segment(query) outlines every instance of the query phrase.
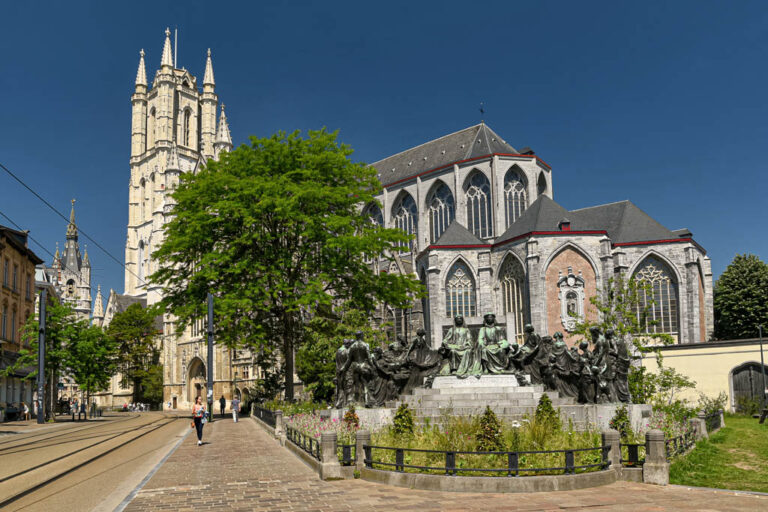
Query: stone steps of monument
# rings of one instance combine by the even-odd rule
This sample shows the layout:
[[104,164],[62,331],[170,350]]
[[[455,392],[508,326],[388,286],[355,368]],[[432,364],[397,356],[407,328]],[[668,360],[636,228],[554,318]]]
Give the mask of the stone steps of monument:
[[[505,392],[477,391],[473,393],[439,393],[424,395],[406,395],[401,398],[409,401],[418,400],[423,402],[453,400],[473,400],[477,401],[490,400],[534,400],[538,401],[545,392],[540,392],[536,393],[520,391],[514,392]],[[557,392],[550,391],[546,393],[552,401],[556,401],[561,398]]]
[[[497,398],[467,399],[452,397],[443,397],[439,400],[434,399],[430,400],[402,398],[401,402],[408,404],[408,406],[414,409],[436,407],[485,407],[486,405],[495,406],[537,406],[539,402],[538,398],[523,398],[503,396]],[[575,404],[575,400],[571,398],[565,398],[552,399],[553,406],[556,407]]]
[[[414,418],[422,422],[426,417],[433,421],[442,417],[447,411],[452,416],[474,416],[483,415],[486,405],[476,406],[448,407],[441,408],[433,407],[424,407],[414,410]],[[536,405],[516,406],[492,404],[488,404],[498,417],[503,418],[520,421],[525,416],[535,413]],[[583,405],[565,404],[554,407],[560,409],[561,416],[564,421],[570,418],[576,423],[584,421]]]
[[533,386],[507,386],[499,387],[491,385],[479,386],[475,386],[463,388],[445,388],[435,389],[417,388],[412,391],[412,396],[436,395],[453,394],[461,394],[484,393],[488,392],[495,393],[540,393],[544,393],[544,387],[539,385]]

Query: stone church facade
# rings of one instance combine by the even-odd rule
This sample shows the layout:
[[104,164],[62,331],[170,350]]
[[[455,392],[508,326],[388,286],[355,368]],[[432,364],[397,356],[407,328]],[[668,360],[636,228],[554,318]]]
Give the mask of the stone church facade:
[[[106,327],[114,316],[136,302],[148,307],[162,299],[162,290],[158,285],[150,283],[147,278],[159,268],[150,254],[163,243],[165,225],[171,220],[174,201],[171,195],[178,185],[181,173],[194,173],[209,159],[217,160],[221,152],[232,150],[232,141],[224,109],[216,93],[211,52],[207,54],[201,89],[195,76],[185,69],[176,66],[169,30],[166,30],[160,65],[150,86],[146,73],[145,52],[141,51],[134,92],[131,98],[132,114],[128,221],[125,254],[125,294],[109,293],[103,323]],[[170,403],[172,408],[190,408],[197,395],[206,396],[207,365],[206,330],[203,318],[196,321],[180,335],[176,333],[173,316],[164,315],[158,326],[158,342],[162,348],[161,362],[164,368],[164,405]],[[216,345],[214,352],[214,395],[217,401],[222,394],[229,401],[235,393],[245,395],[254,382],[250,356]],[[131,401],[131,389],[120,385],[120,376],[116,376],[108,393],[102,394],[101,401],[106,404],[117,405]],[[236,376],[239,380],[237,389],[233,386]]]
[[572,344],[577,338],[571,334],[578,318],[595,319],[597,314],[589,299],[608,289],[611,278],[632,276],[647,281],[655,299],[648,315],[657,322],[645,325],[646,331],[670,333],[679,344],[707,341],[713,334],[712,275],[709,257],[687,229],[670,231],[628,200],[568,211],[554,201],[552,168],[528,148],[518,151],[482,123],[373,163],[384,187],[377,204],[366,205],[366,211],[380,226],[399,227],[415,237],[382,271],[414,273],[426,287],[429,295],[409,312],[385,308],[379,318],[394,324],[393,335],[407,335],[409,317],[426,328],[434,346],[438,346],[455,315],[462,314],[469,326],[480,327],[484,313],[495,312],[499,324],[506,327],[508,338],[522,341],[523,326],[530,322],[541,335],[561,331]]

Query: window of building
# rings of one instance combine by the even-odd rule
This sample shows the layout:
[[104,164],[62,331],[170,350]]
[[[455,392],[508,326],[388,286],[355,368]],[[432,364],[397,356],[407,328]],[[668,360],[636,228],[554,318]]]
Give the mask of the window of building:
[[2,317],[0,321],[0,337],[5,340],[7,339],[8,319],[8,306],[4,304],[2,310]]
[[11,315],[10,332],[9,331],[10,337],[10,342],[16,342],[18,326],[17,323],[17,312],[15,308],[14,308]]
[[9,284],[9,275],[10,263],[8,259],[5,259],[4,263],[3,276],[3,285],[7,287]]
[[523,295],[523,291],[525,288],[525,274],[521,264],[518,260],[510,256],[505,261],[500,271],[500,278],[504,311],[508,319],[512,319],[514,325],[509,326],[509,331],[514,333],[518,343],[522,345],[524,333],[523,330],[525,318],[524,311],[525,309]]
[[415,246],[415,240],[418,230],[418,211],[416,203],[409,194],[403,194],[396,204],[393,210],[393,222],[395,227],[402,230],[407,234],[415,237],[407,242],[402,242],[399,244],[401,248],[401,252],[413,251]]
[[14,265],[13,268],[12,290],[16,291],[18,290],[18,265]]
[[138,272],[139,286],[143,285],[144,277],[144,242],[140,240],[138,250]]
[[147,133],[148,143],[148,148],[154,146],[156,139],[157,139],[156,134],[156,112],[154,107],[150,109],[148,127]]
[[544,194],[547,190],[547,183],[543,170],[539,175],[537,182],[537,191],[538,195]]
[[505,209],[506,227],[508,227],[520,217],[527,207],[527,200],[525,186],[520,173],[514,167],[507,172],[505,178],[504,188],[505,200]]
[[467,217],[468,229],[479,238],[488,238],[493,236],[490,185],[488,180],[484,174],[480,172],[475,172],[470,176],[465,187],[467,199]]
[[191,111],[187,108],[184,113],[184,123],[183,144],[188,147],[190,146],[191,117]]
[[429,209],[430,235],[432,243],[436,242],[453,220],[455,215],[454,198],[449,188],[441,182],[433,191],[428,198],[427,202]]
[[457,262],[453,266],[448,274],[446,281],[446,315],[450,318],[460,315],[467,317],[476,316],[475,284],[471,274],[465,263],[461,262]]
[[377,204],[373,203],[368,205],[365,209],[363,213],[364,216],[367,216],[372,223],[383,227],[384,224],[382,211]]
[[678,286],[674,274],[665,262],[654,256],[650,256],[645,259],[634,273],[634,277],[638,282],[647,284],[646,289],[640,290],[640,298],[636,313],[644,333],[658,333],[677,334],[679,329],[678,310]]
[[31,277],[28,273],[26,276],[25,291],[25,295],[26,299],[31,300]]

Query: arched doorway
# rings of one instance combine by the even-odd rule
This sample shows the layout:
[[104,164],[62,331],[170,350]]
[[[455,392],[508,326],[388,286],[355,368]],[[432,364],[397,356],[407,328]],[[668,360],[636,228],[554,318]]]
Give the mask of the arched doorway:
[[206,381],[205,376],[205,366],[201,359],[196,356],[191,362],[188,368],[187,385],[187,401],[190,403],[194,403],[197,396],[203,397],[204,402],[206,397],[205,388]]
[[[731,372],[732,405],[740,413],[749,406],[749,401],[757,404],[761,403],[763,399],[763,377],[760,364],[756,362],[747,362],[734,368]],[[768,367],[766,367],[766,374],[768,374]]]

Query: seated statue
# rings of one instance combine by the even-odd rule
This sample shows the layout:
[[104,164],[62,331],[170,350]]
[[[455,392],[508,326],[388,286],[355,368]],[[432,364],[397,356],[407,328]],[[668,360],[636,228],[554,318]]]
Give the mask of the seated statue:
[[415,388],[425,386],[430,388],[435,376],[441,367],[442,357],[437,351],[430,348],[426,339],[426,331],[421,328],[416,331],[417,336],[412,342],[407,352],[406,361],[409,363],[410,375],[404,391],[406,393]]
[[495,324],[495,314],[491,313],[487,313],[484,317],[484,324],[478,334],[477,344],[481,355],[482,368],[486,373],[495,374],[506,373],[509,365],[509,360],[508,356],[509,344],[504,337],[503,330]]
[[458,314],[454,319],[454,326],[449,329],[444,338],[442,343],[444,347],[450,351],[448,355],[448,374],[456,374],[463,358],[471,351],[473,346],[471,334],[469,330],[464,324],[464,317]]
[[352,402],[364,405],[368,402],[366,398],[367,392],[366,383],[373,374],[373,366],[369,345],[364,341],[362,332],[358,331],[355,340],[350,346],[348,350],[348,358],[342,371],[351,373],[351,388],[347,395],[348,403]]

